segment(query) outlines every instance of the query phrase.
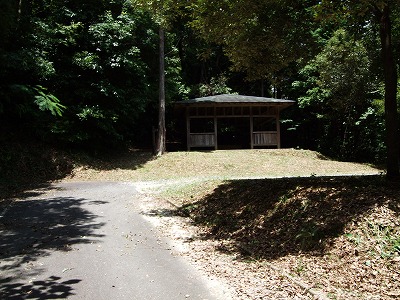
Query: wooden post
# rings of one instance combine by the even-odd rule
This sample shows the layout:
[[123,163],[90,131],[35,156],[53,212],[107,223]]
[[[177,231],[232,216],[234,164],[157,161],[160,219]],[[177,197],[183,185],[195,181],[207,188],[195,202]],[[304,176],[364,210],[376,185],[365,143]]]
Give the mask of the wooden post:
[[279,107],[277,110],[276,118],[276,122],[277,138],[277,148],[280,149],[281,147],[280,129],[280,122],[279,111]]
[[253,111],[251,106],[250,109],[250,137],[251,149],[255,148],[254,147],[254,143],[253,130],[254,125],[253,118]]
[[215,113],[214,116],[214,144],[215,142],[214,149],[217,150],[218,150],[218,126],[217,117]]
[[190,118],[189,107],[186,107],[186,123],[187,139],[187,151],[190,151],[191,150],[190,139]]

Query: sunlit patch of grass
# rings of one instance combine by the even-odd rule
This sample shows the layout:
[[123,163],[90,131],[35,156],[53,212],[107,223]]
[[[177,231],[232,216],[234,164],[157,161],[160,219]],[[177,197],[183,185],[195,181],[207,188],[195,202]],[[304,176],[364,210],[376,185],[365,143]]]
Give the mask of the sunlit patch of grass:
[[[76,179],[126,180],[131,181],[189,178],[193,177],[212,178],[280,177],[309,176],[313,173],[317,176],[324,175],[379,173],[379,170],[367,165],[322,159],[317,152],[305,150],[283,149],[260,149],[256,150],[223,150],[203,152],[198,151],[186,152],[169,152],[156,159],[146,152],[134,151],[105,160],[80,161],[80,166],[84,166],[83,170],[76,166],[74,175]],[[91,168],[100,172],[90,172]]]
[[201,198],[210,193],[218,186],[224,181],[219,179],[210,180],[200,179],[196,179],[190,180],[185,181],[178,181],[167,186],[158,196],[167,199],[173,203],[178,206],[183,206],[188,203],[189,205],[197,199]]

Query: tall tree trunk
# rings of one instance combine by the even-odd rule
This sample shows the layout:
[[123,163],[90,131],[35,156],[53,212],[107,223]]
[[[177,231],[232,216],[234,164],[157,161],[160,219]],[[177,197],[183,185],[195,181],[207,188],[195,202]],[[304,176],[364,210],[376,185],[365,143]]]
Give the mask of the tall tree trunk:
[[165,48],[164,50],[165,44],[165,35],[164,28],[160,24],[159,33],[159,111],[158,128],[158,132],[155,155],[160,156],[165,152],[166,137],[165,118]]
[[22,11],[22,0],[19,0],[18,3],[18,13],[17,22],[19,23],[21,19]]
[[400,178],[399,167],[399,141],[398,143],[399,136],[398,131],[397,108],[397,73],[396,66],[393,55],[393,51],[391,37],[391,26],[389,4],[387,4],[382,11],[376,10],[376,15],[378,18],[380,26],[380,36],[384,69],[385,87],[385,111],[386,133],[387,161],[387,179]]

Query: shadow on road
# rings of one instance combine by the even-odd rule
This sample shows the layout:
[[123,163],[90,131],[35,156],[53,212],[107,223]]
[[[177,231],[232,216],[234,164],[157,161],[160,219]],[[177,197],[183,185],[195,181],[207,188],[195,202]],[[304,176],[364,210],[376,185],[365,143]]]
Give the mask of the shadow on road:
[[[91,243],[102,237],[94,231],[100,228],[105,224],[97,220],[98,216],[91,213],[82,206],[89,201],[83,198],[61,197],[35,197],[13,202],[5,211],[0,218],[0,233],[1,237],[0,242],[0,272],[13,269],[25,263],[33,262],[40,256],[44,256],[55,250],[64,251],[70,251],[77,243]],[[34,195],[40,192],[35,192],[30,196]]]
[[3,299],[62,299],[68,298],[68,296],[74,295],[72,285],[79,283],[82,280],[76,279],[62,281],[60,277],[52,276],[47,279],[35,281],[27,284],[15,282],[9,278],[0,280],[0,294]]

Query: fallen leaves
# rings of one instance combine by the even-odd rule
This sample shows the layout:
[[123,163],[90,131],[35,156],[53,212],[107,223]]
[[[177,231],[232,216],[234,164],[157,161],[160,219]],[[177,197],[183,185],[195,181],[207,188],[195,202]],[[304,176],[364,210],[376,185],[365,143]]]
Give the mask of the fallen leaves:
[[246,180],[233,180],[224,182],[215,188],[212,192],[187,202],[181,209],[192,216],[196,223],[207,230],[202,239],[224,241],[220,250],[234,254],[256,257],[259,261],[265,261],[290,274],[295,274],[310,286],[318,286],[327,294],[337,299],[389,299],[400,290],[400,283],[396,270],[400,269],[400,243],[399,210],[397,204],[400,198],[400,189],[398,185],[387,184],[380,176],[372,177],[301,178]]

